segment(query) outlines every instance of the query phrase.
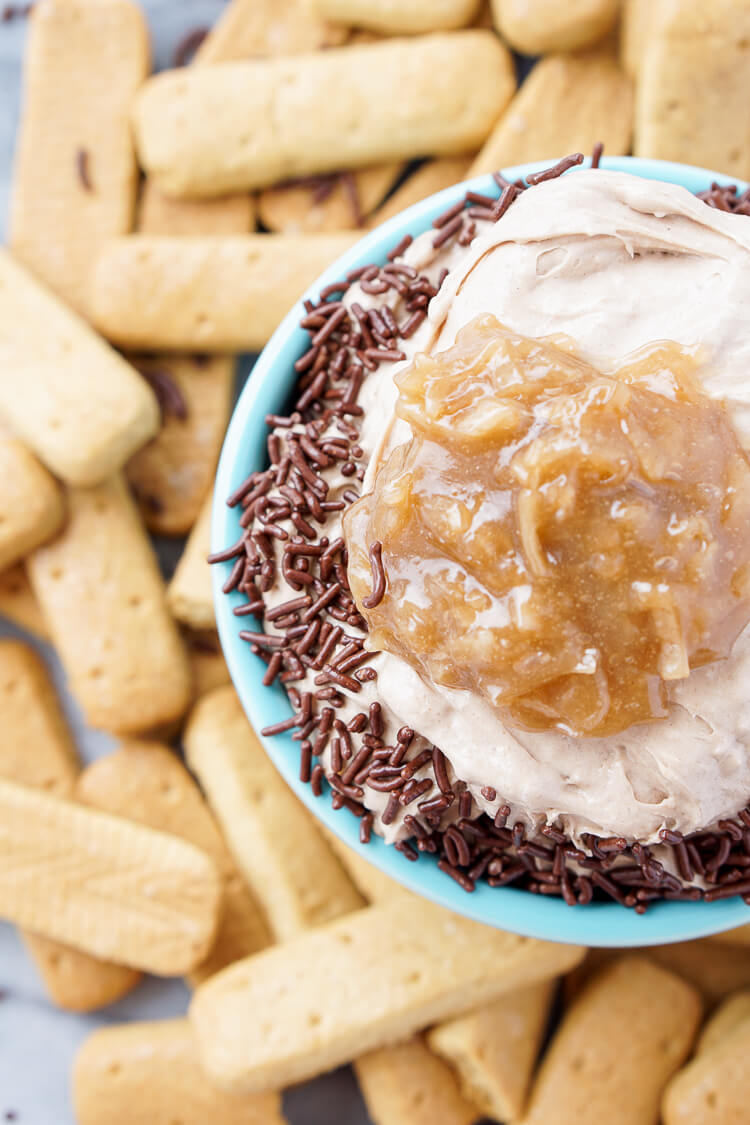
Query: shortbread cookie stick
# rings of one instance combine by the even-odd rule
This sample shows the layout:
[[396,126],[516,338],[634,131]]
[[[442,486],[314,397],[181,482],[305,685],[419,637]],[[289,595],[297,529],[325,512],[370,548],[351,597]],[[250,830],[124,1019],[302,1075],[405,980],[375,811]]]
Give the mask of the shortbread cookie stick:
[[215,629],[215,613],[213,600],[210,569],[207,559],[210,552],[210,537],[213,496],[207,495],[179,561],[173,577],[167,589],[167,599],[170,610],[178,621],[194,630]]
[[651,0],[624,0],[622,7],[620,31],[620,46],[619,53],[621,65],[627,74],[635,80],[638,76],[642,59],[648,44],[655,21],[667,7],[656,4]]
[[181,839],[5,781],[0,781],[0,916],[30,930],[102,958],[163,975],[181,975],[201,963],[213,944],[221,905],[221,880],[215,866],[206,854]]
[[205,1125],[208,1121],[221,1125],[285,1125],[279,1094],[233,1095],[225,1092],[212,1083],[202,1071],[188,1020],[178,1020],[147,1023],[134,1023],[98,1029],[88,1038],[78,1052],[73,1073],[73,1102],[78,1125],[177,1125]]
[[143,378],[100,339],[88,326],[32,278],[6,251],[0,249],[0,417],[46,466],[70,485],[94,485],[118,469],[135,451],[156,433],[160,421],[157,400]]
[[156,389],[161,401],[163,425],[156,438],[141,450],[128,462],[126,474],[148,528],[156,534],[173,536],[187,534],[194,524],[203,502],[212,485],[219,454],[231,411],[236,361],[230,356],[197,356],[170,354],[163,357],[134,358],[133,362]]
[[686,980],[697,989],[709,1010],[738,989],[750,987],[750,958],[745,948],[719,944],[711,939],[651,947],[642,952],[651,960]]
[[466,178],[471,162],[469,157],[451,158],[447,157],[426,162],[408,177],[405,181],[370,218],[368,226],[376,226],[430,195],[459,182]]
[[188,763],[199,779],[237,861],[253,891],[262,904],[277,939],[284,940],[362,906],[363,902],[326,844],[308,811],[298,802],[268,758],[251,727],[231,686],[205,696],[196,706],[185,729],[184,742]]
[[231,679],[221,648],[218,636],[215,631],[194,632],[186,629],[184,635],[191,668],[194,698],[197,699],[209,692],[230,683]]
[[584,953],[580,947],[550,944],[505,933],[469,921],[424,901],[417,910],[409,899],[395,899],[389,903],[368,907],[234,965],[200,987],[190,1009],[202,1059],[210,1074],[227,1089],[253,1091],[283,1087],[325,1071],[386,1044],[396,1042],[437,1021],[451,1017],[516,988],[563,973],[579,962]]
[[748,1106],[750,1102],[750,1070],[747,1065],[750,1052],[750,1021],[745,1021],[733,1032],[724,1036],[712,1047],[701,1052],[681,1071],[676,1075],[666,1090],[662,1105],[662,1119],[665,1125],[737,1125],[748,1120]]
[[378,165],[357,171],[269,188],[260,193],[258,200],[259,217],[264,226],[274,231],[289,233],[356,229],[364,225],[366,219],[384,198],[397,179],[404,167],[401,162]]
[[444,1023],[428,1032],[427,1043],[456,1069],[463,1095],[477,1105],[484,1115],[509,1123],[519,1120],[524,1108],[533,1071],[548,1022],[555,989],[554,982],[546,981],[514,992],[463,1017]]
[[697,1044],[696,1054],[709,1050],[715,1046],[726,1036],[735,1032],[743,1025],[750,1022],[750,989],[734,993],[724,1001],[705,1024]]
[[114,342],[132,349],[231,352],[261,349],[286,314],[316,278],[357,240],[356,233],[289,236],[262,234],[243,237],[172,239],[141,236],[113,240],[103,250],[92,279],[92,315],[100,330]]
[[480,1115],[478,1109],[461,1094],[455,1077],[449,1066],[430,1051],[419,1036],[395,1047],[378,1049],[360,1057],[354,1064],[355,1072],[372,1121],[377,1125],[465,1125],[473,1125]]
[[90,725],[124,735],[153,730],[179,718],[190,701],[190,673],[184,646],[166,605],[165,591],[153,551],[123,480],[117,476],[98,488],[70,490],[67,497],[69,516],[65,531],[52,543],[34,553],[27,562],[32,585],[44,613],[74,693]]
[[107,238],[132,229],[138,174],[129,121],[132,99],[150,70],[150,50],[145,19],[138,5],[125,0],[50,0],[32,11],[26,58],[24,106],[16,158],[10,221],[10,244],[14,253],[46,284],[81,313],[85,313],[88,275],[99,245]]
[[593,51],[585,54],[550,56],[537,64],[469,169],[468,176],[475,176],[532,160],[558,157],[577,150],[589,152],[598,141],[603,142],[607,153],[616,154],[629,152],[633,124],[632,85],[608,51]]
[[[5,640],[0,642],[0,711],[3,723],[0,745],[0,777],[60,796],[72,794],[79,765],[74,745],[51,682],[40,659],[30,647],[20,642]],[[36,935],[25,933],[23,939],[50,996],[59,1007],[77,1011],[89,1011],[113,1002],[129,992],[140,981],[140,973],[124,966],[111,965]]]
[[159,743],[133,741],[89,765],[80,776],[75,791],[76,798],[85,804],[187,840],[212,858],[222,879],[224,891],[224,909],[216,940],[207,960],[198,966],[191,975],[191,982],[197,983],[230,964],[261,950],[270,944],[271,938],[265,919],[228,850],[220,831],[195,782],[175,754]]
[[516,88],[511,55],[490,32],[471,30],[436,35],[416,40],[390,40],[290,58],[241,62],[161,74],[147,82],[136,100],[134,118],[137,144],[143,166],[167,194],[199,197],[262,186],[296,177],[424,155],[448,155],[474,151],[484,140]]
[[49,632],[40,608],[31,588],[24,566],[19,564],[0,573],[0,618],[4,618],[42,640],[49,640]]
[[715,0],[709,5],[693,0],[682,0],[669,6],[654,28],[639,71],[635,147],[636,155],[686,162],[744,178],[750,177],[750,145],[737,124],[745,119],[750,68],[747,47],[750,36],[750,5],[736,0]]
[[565,0],[564,4],[556,0],[491,0],[496,28],[510,45],[522,53],[533,55],[576,50],[598,42],[613,28],[618,15],[621,0]]
[[341,24],[370,29],[388,35],[406,35],[461,28],[473,23],[479,8],[479,0],[313,0],[313,8],[322,17]]
[[347,38],[348,28],[326,23],[315,14],[309,0],[286,0],[282,5],[275,0],[229,0],[221,16],[194,56],[194,64],[216,63],[262,56],[293,55],[341,45]]
[[254,196],[244,193],[197,201],[166,197],[151,180],[145,180],[139,203],[137,229],[143,233],[176,237],[217,236],[251,232],[255,229],[256,213]]
[[593,978],[567,1012],[538,1071],[524,1125],[538,1125],[554,1120],[557,1125],[637,1125],[651,1125],[658,1120],[660,1100],[665,1086],[689,1054],[700,1021],[701,1005],[697,992],[679,978],[640,958],[625,957]]
[[8,568],[53,536],[62,524],[64,517],[64,505],[61,491],[54,479],[22,442],[0,431],[0,557],[0,571]]

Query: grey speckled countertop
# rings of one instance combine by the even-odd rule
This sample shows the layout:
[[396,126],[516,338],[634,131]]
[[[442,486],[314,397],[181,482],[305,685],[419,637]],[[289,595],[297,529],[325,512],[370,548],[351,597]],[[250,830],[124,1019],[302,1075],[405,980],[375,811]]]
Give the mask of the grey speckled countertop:
[[[20,1125],[74,1125],[69,1098],[69,1072],[77,1046],[94,1027],[115,1022],[167,1018],[185,1013],[189,992],[181,983],[149,980],[121,1002],[98,1014],[83,1017],[57,1011],[50,1005],[13,927],[0,924],[0,1120],[15,1120]],[[291,1125],[366,1125],[368,1119],[351,1072],[341,1071],[300,1087],[285,1095],[285,1109]],[[4,241],[14,140],[20,104],[20,87],[25,21],[0,22],[0,232]],[[157,66],[168,65],[175,45],[188,29],[213,23],[223,7],[223,0],[142,0],[150,20]],[[112,743],[108,737],[85,730],[71,698],[64,695],[65,706],[74,726],[83,758],[89,760],[106,752]],[[163,544],[160,551],[165,569],[169,569],[179,548],[172,544]],[[44,654],[64,694],[64,679],[51,651]],[[0,635],[16,635],[16,631],[0,619]]]

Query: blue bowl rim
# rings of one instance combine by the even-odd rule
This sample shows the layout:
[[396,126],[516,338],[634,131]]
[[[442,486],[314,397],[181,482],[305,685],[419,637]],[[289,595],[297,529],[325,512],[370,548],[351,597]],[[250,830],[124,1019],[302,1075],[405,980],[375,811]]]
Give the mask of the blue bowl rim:
[[[482,882],[469,894],[438,869],[433,857],[424,855],[414,864],[375,835],[367,846],[359,842],[359,821],[345,810],[334,811],[327,794],[315,799],[308,784],[300,782],[298,746],[288,733],[270,738],[259,736],[266,751],[296,796],[329,829],[361,857],[410,890],[475,921],[531,937],[566,943],[619,948],[664,944],[712,935],[750,922],[750,908],[737,898],[711,902],[657,902],[642,916],[615,903],[594,903],[584,907],[568,907],[562,900],[512,888],[491,888]],[[299,327],[304,299],[316,299],[319,290],[363,263],[385,260],[385,254],[406,232],[414,234],[428,228],[433,219],[468,190],[497,194],[495,182],[487,175],[454,185],[416,204],[370,232],[325,271],[287,315],[255,363],[235,408],[222,450],[215,484],[211,534],[213,551],[222,549],[239,538],[238,513],[226,507],[225,499],[252,469],[265,463],[265,414],[279,410],[293,384],[293,363],[303,351],[307,337]],[[231,612],[243,597],[221,593],[227,570],[221,565],[213,567],[212,581],[219,635],[231,677],[245,712],[256,730],[291,716],[291,707],[282,688],[262,686],[263,664],[238,637],[238,620]],[[696,193],[713,183],[746,185],[732,178],[704,169],[669,162],[628,157],[603,158],[601,167],[679,184]],[[550,166],[551,160],[511,167],[503,172],[510,181]]]

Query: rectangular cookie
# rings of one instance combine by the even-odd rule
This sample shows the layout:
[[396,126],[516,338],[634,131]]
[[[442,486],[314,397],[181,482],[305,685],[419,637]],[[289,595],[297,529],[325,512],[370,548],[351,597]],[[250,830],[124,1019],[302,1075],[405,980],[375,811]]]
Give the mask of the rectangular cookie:
[[742,178],[750,178],[750,142],[739,124],[745,120],[750,69],[747,46],[750,37],[750,7],[735,0],[716,0],[710,5],[693,0],[683,0],[678,4],[669,4],[653,28],[640,66],[636,116],[635,154],[697,165]]
[[276,55],[293,55],[341,45],[347,38],[348,28],[325,23],[314,12],[309,0],[284,0],[283,4],[274,0],[229,0],[220,17],[196,53],[193,63],[202,64],[241,60],[254,57]]
[[211,517],[214,498],[209,494],[206,498],[183,551],[174,574],[167,589],[167,599],[169,607],[176,620],[194,630],[213,630],[216,624],[211,581],[211,572],[207,559],[210,552]]
[[548,1025],[551,1005],[555,994],[555,981],[545,981],[511,993],[462,1017],[439,1025],[427,1033],[427,1044],[456,1069],[462,1093],[480,1109],[483,1115],[510,1123],[521,1119],[538,1054]]
[[190,703],[190,672],[184,645],[166,605],[165,590],[154,553],[124,481],[118,476],[94,489],[71,489],[67,496],[69,516],[65,531],[52,543],[36,551],[28,561],[29,578],[44,613],[71,686],[89,724],[114,733],[133,734],[152,730],[178,719]]
[[681,977],[698,990],[709,1010],[738,989],[750,987],[750,957],[746,948],[719,943],[712,939],[670,944],[665,946],[654,946],[643,952],[649,959]]
[[203,200],[178,199],[165,196],[151,180],[145,180],[142,187],[138,209],[137,229],[143,233],[176,237],[217,236],[253,232],[256,224],[256,208],[254,196],[244,193]]
[[478,30],[437,34],[423,39],[397,39],[289,58],[263,59],[164,73],[147,81],[136,99],[134,113],[135,137],[142,165],[167,194],[194,197],[217,195],[245,188],[262,187],[292,178],[426,155],[451,155],[474,151],[484,141],[515,89],[515,75],[510,54],[492,33]]
[[189,1023],[184,1019],[144,1023],[131,1023],[101,1028],[92,1033],[78,1051],[73,1070],[72,1097],[78,1125],[207,1125],[285,1125],[279,1094],[235,1095],[223,1091],[206,1077],[201,1068]]
[[41,280],[81,314],[85,314],[88,276],[99,246],[106,239],[132,230],[138,174],[129,121],[132,98],[150,71],[150,46],[145,18],[139,6],[126,0],[50,0],[32,10],[26,50],[23,111],[15,160],[9,231],[12,252]]
[[183,840],[4,780],[0,781],[0,917],[42,935],[78,948],[95,956],[166,976],[180,975],[198,966],[211,949],[219,920],[222,890],[219,874],[208,856]]
[[492,0],[494,22],[498,31],[512,47],[523,54],[534,55],[579,50],[597,43],[613,28],[619,14],[621,0],[565,0],[564,4],[557,0]]
[[387,35],[412,35],[444,30],[453,30],[471,25],[479,10],[479,0],[312,0],[312,7],[321,17],[341,24],[368,29]]
[[60,527],[64,518],[64,506],[62,493],[55,480],[21,441],[0,430],[0,566],[0,571],[4,571],[53,536]]
[[739,1125],[748,1119],[748,1056],[750,1052],[750,1020],[745,1020],[732,1031],[724,1035],[710,1048],[702,1051],[675,1076],[667,1088],[661,1105],[663,1125]]
[[750,1023],[750,988],[733,994],[726,999],[705,1023],[696,1046],[696,1054],[709,1050],[715,1046],[726,1036],[734,1032],[744,1024]]
[[[560,974],[578,963],[584,954],[580,947],[555,945],[501,932],[458,917],[426,901],[416,909],[410,899],[398,898],[389,903],[368,907],[238,963],[203,985],[195,994],[190,1015],[197,1034],[200,1055],[210,1074],[227,1089],[250,1092],[282,1087],[319,1074],[374,1049],[398,1041],[435,1022],[451,1017],[513,989]],[[265,1019],[251,1018],[259,1013],[269,1013]]]
[[233,401],[235,362],[232,356],[214,356],[169,354],[161,357],[132,357],[132,361],[156,390],[162,408],[162,427],[156,438],[133,456],[127,464],[126,474],[146,525],[155,535],[178,536],[187,534],[194,524],[204,500],[211,488]]
[[4,618],[41,640],[49,640],[49,632],[41,610],[29,583],[25,568],[21,563],[0,573],[0,617]]
[[80,486],[95,485],[117,470],[141,446],[157,432],[160,418],[156,398],[141,376],[87,326],[78,316],[49,293],[6,251],[0,248],[0,417],[52,472],[68,483]]
[[[0,777],[60,796],[72,795],[79,768],[77,753],[51,681],[39,657],[27,644],[3,639],[0,643],[0,711],[3,721],[0,743]],[[70,948],[27,932],[21,936],[51,999],[60,1007],[76,1011],[89,1011],[113,1002],[129,992],[140,981],[140,972],[120,965],[111,965]]]
[[175,753],[159,743],[131,741],[88,766],[78,778],[75,795],[80,802],[108,813],[126,818],[186,840],[212,858],[221,877],[224,894],[224,909],[215,942],[207,958],[190,973],[191,983],[196,984],[228,965],[268,946],[272,940],[264,916],[235,863],[198,787]]
[[385,197],[405,167],[401,162],[393,162],[351,172],[334,174],[275,186],[260,192],[258,198],[258,215],[264,226],[273,231],[285,233],[334,231],[360,228]]
[[427,161],[411,174],[397,189],[374,213],[368,221],[368,226],[374,227],[392,217],[412,205],[443,189],[459,182],[466,178],[471,161],[469,157],[446,157]]
[[611,52],[603,49],[572,55],[556,55],[542,59],[533,69],[470,167],[468,176],[472,177],[533,160],[555,159],[578,150],[588,154],[600,140],[609,155],[627,153],[630,149],[633,126],[633,94],[631,81],[619,68]]
[[311,816],[293,794],[264,751],[246,717],[232,687],[224,687],[202,698],[193,710],[183,736],[187,762],[197,776],[220,823],[239,866],[264,909],[276,939],[282,941],[363,906],[363,902],[322,837]]
[[420,1037],[417,1036],[395,1047],[386,1047],[369,1052],[355,1061],[354,1070],[371,1119],[378,1125],[472,1125],[480,1115],[478,1108],[463,1096],[450,1066],[431,1052]]
[[356,232],[334,234],[278,235],[265,234],[215,238],[172,239],[140,236],[112,240],[103,250],[92,277],[92,317],[102,333],[117,344],[135,350],[179,350],[195,352],[260,351],[285,315],[317,277],[357,240]]
[[689,1054],[701,1019],[701,1003],[697,991],[679,978],[639,957],[625,956],[595,976],[568,1009],[543,1060],[534,1083],[523,1125],[602,1125],[651,1125],[659,1120],[659,1107],[664,1087]]

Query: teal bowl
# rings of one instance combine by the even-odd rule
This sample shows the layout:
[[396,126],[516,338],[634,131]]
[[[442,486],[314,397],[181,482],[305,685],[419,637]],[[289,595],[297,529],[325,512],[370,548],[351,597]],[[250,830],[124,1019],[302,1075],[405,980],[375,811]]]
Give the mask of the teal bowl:
[[[654,903],[643,916],[615,903],[600,902],[570,907],[560,900],[509,887],[496,889],[480,882],[473,893],[467,893],[437,868],[435,858],[423,853],[415,864],[375,835],[367,846],[359,843],[359,822],[345,810],[334,811],[326,794],[315,799],[308,785],[299,781],[299,748],[288,733],[262,739],[265,749],[292,790],[322,823],[367,861],[409,889],[453,911],[489,925],[528,936],[554,941],[605,947],[628,947],[670,943],[712,935],[750,922],[750,908],[737,898],[710,903],[673,901]],[[282,412],[296,378],[292,365],[308,347],[308,335],[298,326],[303,312],[302,301],[290,311],[258,359],[236,407],[223,448],[216,480],[211,546],[216,552],[236,542],[240,534],[239,510],[226,507],[225,500],[252,470],[266,466],[266,414]],[[281,686],[265,687],[262,682],[265,666],[238,637],[239,622],[231,610],[244,600],[241,594],[224,595],[220,589],[227,576],[227,563],[213,567],[213,585],[219,634],[232,679],[247,716],[256,730],[290,718],[292,709]],[[318,279],[305,296],[315,301],[320,289],[363,264],[386,261],[386,254],[406,233],[417,234],[431,227],[431,222],[469,189],[496,194],[497,189],[489,175],[448,188],[415,205],[366,235]],[[708,188],[713,180],[723,184],[735,181],[703,169],[659,161],[622,157],[602,160],[602,167],[680,184],[694,193]],[[549,161],[510,168],[504,174],[512,180],[550,165]]]

